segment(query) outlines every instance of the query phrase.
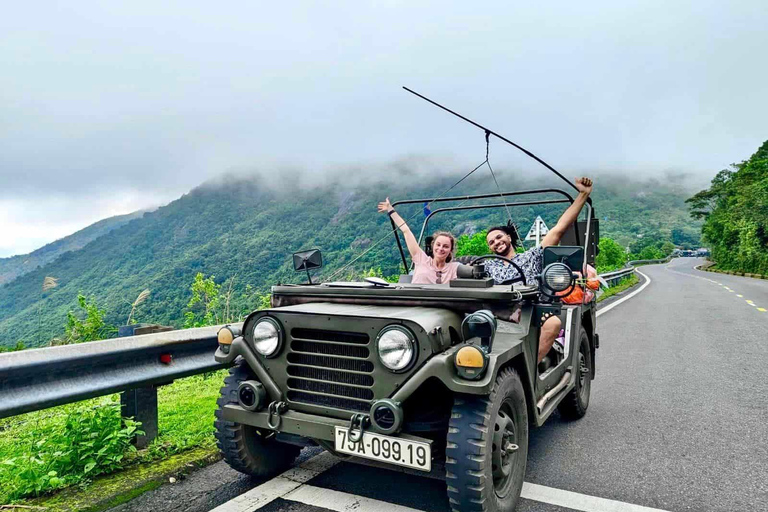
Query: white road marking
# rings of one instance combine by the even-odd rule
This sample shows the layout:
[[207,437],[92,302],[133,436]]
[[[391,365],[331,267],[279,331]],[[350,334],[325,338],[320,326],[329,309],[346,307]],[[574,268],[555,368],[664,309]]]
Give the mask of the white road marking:
[[738,296],[736,297],[743,298],[743,295],[739,294],[736,295]]
[[305,504],[340,512],[364,511],[369,512],[422,512],[419,510],[387,502],[329,489],[322,488],[309,485],[304,485],[285,495],[283,499],[301,502]]
[[258,509],[298,488],[311,479],[334,466],[339,460],[328,452],[324,452],[311,458],[299,465],[231,500],[215,508],[210,512],[250,512]]
[[521,497],[531,500],[585,512],[666,512],[662,510],[603,498],[601,498],[529,483],[523,483]]
[[598,310],[596,314],[596,318],[603,314],[612,309],[616,306],[628,300],[638,294],[642,291],[651,283],[651,279],[646,275],[636,269],[635,271],[646,279],[646,282],[637,290],[633,292],[625,297],[614,302],[605,307]]

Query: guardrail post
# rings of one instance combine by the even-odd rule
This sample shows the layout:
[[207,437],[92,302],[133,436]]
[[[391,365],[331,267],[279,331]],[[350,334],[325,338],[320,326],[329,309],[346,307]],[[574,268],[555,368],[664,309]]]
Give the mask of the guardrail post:
[[[144,431],[144,435],[136,435],[131,442],[139,449],[147,447],[157,436],[158,430],[157,387],[153,386],[125,390],[121,394],[121,415],[125,418],[131,418],[141,423],[140,429]],[[118,337],[130,336],[168,331],[174,328],[157,325],[136,324],[136,325],[121,326],[118,330]]]
[[121,394],[121,413],[122,417],[127,418],[131,417],[135,420],[141,422],[141,429],[145,435],[137,435],[132,439],[132,443],[139,449],[147,447],[157,436],[158,432],[157,388],[153,386],[140,388],[123,391]]

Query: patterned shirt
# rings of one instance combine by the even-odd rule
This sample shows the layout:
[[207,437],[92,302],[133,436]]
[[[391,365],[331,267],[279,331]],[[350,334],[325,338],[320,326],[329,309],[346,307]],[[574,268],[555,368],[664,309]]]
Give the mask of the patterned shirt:
[[[515,255],[512,259],[523,271],[527,285],[534,285],[536,282],[536,276],[542,272],[543,251],[543,247],[534,247],[522,253]],[[513,266],[508,264],[504,261],[496,259],[490,259],[483,262],[488,273],[494,280],[496,285],[520,276],[518,272]]]

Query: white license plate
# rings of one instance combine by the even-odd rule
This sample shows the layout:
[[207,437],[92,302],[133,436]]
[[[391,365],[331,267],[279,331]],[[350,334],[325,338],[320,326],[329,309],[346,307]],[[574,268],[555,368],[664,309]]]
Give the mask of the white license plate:
[[349,440],[347,427],[335,426],[335,448],[338,452],[412,468],[424,471],[431,472],[431,448],[428,443],[410,440],[398,437],[393,437],[369,432],[365,432],[361,441],[356,443]]

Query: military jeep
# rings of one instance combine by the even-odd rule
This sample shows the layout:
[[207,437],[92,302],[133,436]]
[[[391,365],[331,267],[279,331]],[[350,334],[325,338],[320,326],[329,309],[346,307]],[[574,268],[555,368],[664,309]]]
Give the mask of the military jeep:
[[[444,472],[450,504],[453,510],[513,510],[519,498],[527,465],[529,426],[541,426],[557,408],[564,418],[577,419],[587,413],[591,381],[595,376],[595,351],[599,345],[594,302],[566,306],[559,298],[580,284],[574,276],[595,258],[599,225],[589,202],[586,221],[576,222],[563,240],[571,244],[544,249],[543,271],[534,284],[521,278],[510,284],[496,285],[483,274],[482,258],[473,260],[449,286],[410,284],[406,275],[395,285],[378,280],[273,286],[271,308],[250,314],[240,328],[228,326],[220,330],[216,361],[233,365],[222,389],[215,422],[218,445],[228,465],[245,474],[268,476],[288,468],[303,446],[319,446],[338,456],[372,460],[425,472]],[[425,219],[421,237],[434,214],[472,208],[493,208],[574,202],[565,191],[550,189],[503,193],[504,204],[463,205],[469,200],[484,200],[501,194],[403,201],[394,204],[461,201],[460,205],[437,208]],[[553,349],[547,356],[548,364],[536,364],[542,315],[549,312],[560,316],[566,337],[561,352]],[[320,254],[311,251],[295,255],[296,270],[309,270]],[[556,193],[565,197],[555,200],[532,200],[507,204],[506,197]]]

